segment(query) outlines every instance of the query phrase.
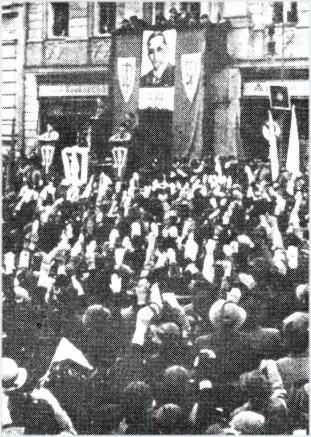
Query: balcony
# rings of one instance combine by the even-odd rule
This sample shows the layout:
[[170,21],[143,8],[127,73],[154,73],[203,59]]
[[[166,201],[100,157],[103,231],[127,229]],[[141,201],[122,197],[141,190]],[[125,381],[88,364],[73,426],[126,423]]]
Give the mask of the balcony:
[[60,37],[43,40],[28,40],[26,44],[26,67],[36,67],[71,66],[101,66],[108,67],[110,63],[111,53],[111,47],[112,39],[110,35],[99,37],[94,37],[87,39],[73,39]]
[[309,28],[306,26],[297,26],[290,23],[285,25],[276,25],[274,31],[273,35],[269,35],[269,27],[255,28],[251,25],[234,28],[229,32],[228,37],[227,46],[229,55],[234,59],[238,61],[266,60],[275,61],[282,59],[282,57],[287,60],[307,60],[309,57]]

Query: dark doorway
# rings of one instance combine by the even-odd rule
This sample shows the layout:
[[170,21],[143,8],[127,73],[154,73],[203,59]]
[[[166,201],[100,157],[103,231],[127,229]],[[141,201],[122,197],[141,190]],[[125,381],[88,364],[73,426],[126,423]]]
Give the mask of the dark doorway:
[[95,115],[96,109],[96,101],[92,100],[62,99],[56,98],[54,99],[42,99],[40,107],[41,123],[41,130],[44,130],[47,122],[51,122],[56,130],[57,130],[60,136],[59,143],[60,141],[61,148],[73,146],[77,144],[77,138],[87,123],[90,123],[91,116]]
[[262,128],[264,124],[268,119],[268,112],[270,108],[270,104],[268,99],[245,99],[241,101],[241,137],[245,158],[268,158],[269,152],[269,145],[262,133]]
[[[40,104],[40,120],[41,132],[45,131],[47,122],[52,123],[53,127],[59,134],[59,149],[61,150],[66,147],[71,147],[75,145],[85,145],[85,138],[88,127],[92,126],[94,133],[92,140],[92,149],[96,150],[96,154],[105,155],[105,149],[107,145],[109,136],[111,133],[111,122],[107,116],[104,120],[100,119],[100,126],[95,125],[93,118],[98,109],[96,98],[72,99],[52,98],[50,99],[41,99]],[[101,150],[98,152],[99,147]]]
[[[256,157],[261,158],[268,158],[269,152],[269,143],[264,137],[262,131],[263,124],[268,120],[268,112],[270,108],[270,104],[269,99],[253,99],[243,99],[241,102],[241,137],[245,156],[248,158]],[[304,144],[309,139],[308,125],[309,127],[308,119],[309,115],[307,99],[299,99],[291,98],[291,105],[295,105],[299,137],[301,144],[300,150],[301,160],[305,160],[307,155],[306,147]],[[278,140],[279,158],[283,165],[287,156],[291,119],[291,110],[272,110],[273,119],[280,127],[281,134]]]

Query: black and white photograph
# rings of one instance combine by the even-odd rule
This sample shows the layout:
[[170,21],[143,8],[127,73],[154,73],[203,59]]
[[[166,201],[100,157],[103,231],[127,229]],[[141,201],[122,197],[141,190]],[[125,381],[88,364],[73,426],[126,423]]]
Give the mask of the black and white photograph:
[[145,31],[143,35],[142,50],[143,50],[142,55],[141,82],[140,87],[170,87],[174,86],[175,72],[175,58],[176,36],[176,30],[172,29],[165,31]]
[[194,2],[2,0],[1,55],[2,224],[1,327],[1,435],[310,435],[309,422],[309,182],[310,6],[308,1],[210,1]]
[[150,31],[146,30],[143,32],[142,51],[141,70],[141,74],[139,96],[139,110],[148,108],[174,110],[174,93],[175,71],[176,29],[162,30]]

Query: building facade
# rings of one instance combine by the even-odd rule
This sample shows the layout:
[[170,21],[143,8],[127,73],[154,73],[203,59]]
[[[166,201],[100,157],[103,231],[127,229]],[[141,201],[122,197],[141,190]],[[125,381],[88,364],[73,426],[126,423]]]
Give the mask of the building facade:
[[17,148],[21,149],[24,139],[23,135],[24,115],[24,78],[25,56],[25,33],[19,30],[24,29],[26,17],[26,9],[24,3],[5,2],[2,2],[2,94],[1,98],[2,104],[2,145],[5,150],[10,149],[14,141]]
[[[113,90],[112,69],[114,53],[114,36],[112,31],[134,15],[152,25],[159,14],[169,17],[171,7],[201,16],[206,13],[212,23],[230,22],[225,35],[229,63],[210,72],[211,76],[209,97],[213,108],[213,147],[215,152],[242,156],[259,155],[267,146],[262,134],[262,125],[268,117],[270,84],[280,83],[288,87],[292,102],[296,108],[300,139],[306,151],[308,146],[309,46],[309,5],[308,1],[290,2],[229,2],[219,3],[203,2],[199,3],[157,2],[63,2],[59,3],[43,1],[34,3],[27,3],[22,7],[25,20],[25,35],[18,44],[25,38],[25,51],[16,64],[22,73],[21,92],[17,94],[24,104],[24,113],[21,104],[15,106],[20,109],[16,118],[17,130],[21,132],[19,146],[28,153],[36,147],[38,133],[44,132],[46,121],[52,122],[60,133],[62,144],[71,145],[75,144],[78,130],[97,112],[99,103],[106,109],[105,130],[110,133],[113,114]],[[289,114],[275,113],[277,121],[286,130]],[[9,135],[9,125],[5,123],[12,115],[11,106],[4,108],[3,121]],[[4,99],[6,105],[13,104],[12,96]],[[20,22],[16,21],[12,28],[18,31]],[[3,45],[9,44],[4,40]]]

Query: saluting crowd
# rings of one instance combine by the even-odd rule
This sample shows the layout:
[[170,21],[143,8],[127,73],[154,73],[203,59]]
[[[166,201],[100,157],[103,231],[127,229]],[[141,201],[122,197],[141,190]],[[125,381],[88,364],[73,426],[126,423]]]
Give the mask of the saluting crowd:
[[[37,156],[20,159],[15,171],[14,191],[3,199],[3,266],[2,281],[3,341],[2,376],[2,433],[11,433],[17,429],[27,434],[205,434],[242,435],[308,433],[309,377],[308,350],[308,261],[309,248],[308,171],[294,175],[283,169],[276,181],[272,181],[270,163],[261,159],[239,160],[234,157],[208,156],[201,160],[175,159],[163,173],[156,160],[120,181],[110,172],[92,172],[86,185],[67,185],[53,168],[46,177]],[[80,360],[77,353],[53,360],[55,352],[64,337],[81,355]]]

